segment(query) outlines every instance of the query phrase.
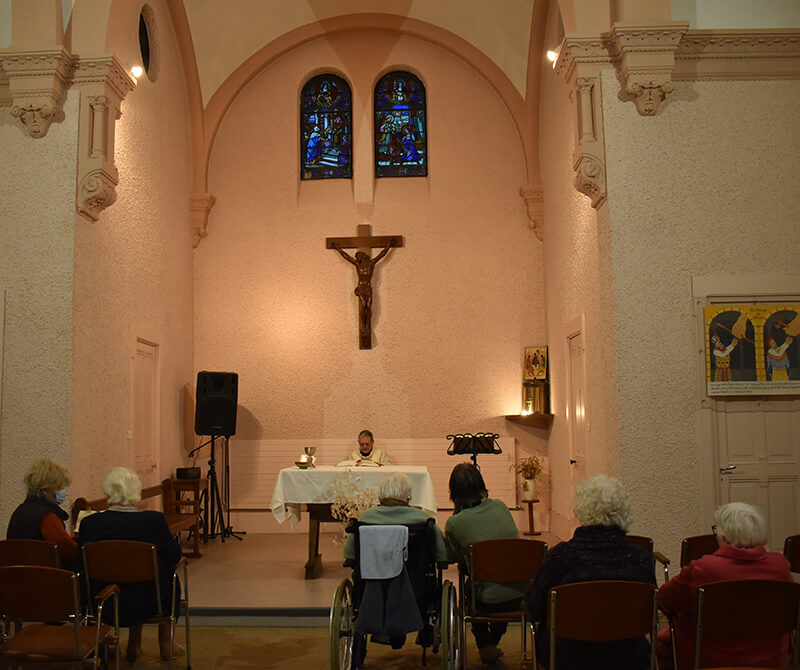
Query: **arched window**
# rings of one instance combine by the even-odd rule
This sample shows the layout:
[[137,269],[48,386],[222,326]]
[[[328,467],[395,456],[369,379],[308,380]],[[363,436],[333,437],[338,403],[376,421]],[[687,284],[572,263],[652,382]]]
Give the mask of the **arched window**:
[[409,72],[395,71],[389,73],[380,79],[375,88],[374,102],[375,152],[375,171],[377,177],[392,176],[396,177],[417,176],[427,176],[428,156],[427,148],[426,99],[425,89],[419,78]]
[[301,179],[352,178],[352,97],[349,85],[340,77],[330,74],[325,74],[312,77],[302,88],[300,107],[301,139],[300,153],[301,165]]

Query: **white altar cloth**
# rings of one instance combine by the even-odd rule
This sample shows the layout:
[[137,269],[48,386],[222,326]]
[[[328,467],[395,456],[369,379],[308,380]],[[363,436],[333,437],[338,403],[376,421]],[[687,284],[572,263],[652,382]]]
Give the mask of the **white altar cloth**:
[[425,466],[398,466],[389,465],[380,467],[352,467],[318,466],[314,468],[301,469],[295,466],[280,470],[273,492],[270,507],[274,518],[281,523],[288,519],[293,527],[300,519],[301,505],[311,503],[334,503],[332,484],[335,478],[349,471],[359,488],[377,490],[380,481],[393,472],[403,472],[410,478],[412,485],[412,498],[410,505],[420,507],[435,517],[437,507],[432,480]]

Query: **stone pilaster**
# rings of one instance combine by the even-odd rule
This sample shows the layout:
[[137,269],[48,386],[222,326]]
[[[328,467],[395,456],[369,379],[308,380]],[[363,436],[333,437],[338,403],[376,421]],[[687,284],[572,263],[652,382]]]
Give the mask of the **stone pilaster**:
[[605,43],[600,37],[583,37],[569,34],[562,43],[555,70],[571,87],[571,96],[574,106],[574,114],[576,145],[573,152],[574,185],[577,190],[590,198],[593,208],[599,207],[606,199],[605,149],[603,130],[601,71],[612,66]]
[[5,98],[10,98],[12,115],[20,120],[25,131],[31,138],[43,138],[47,133],[51,123],[64,116],[62,110],[73,67],[70,55],[64,49],[39,51],[0,53],[0,64],[8,84],[8,92]]
[[125,96],[134,89],[135,83],[114,56],[94,59],[76,59],[73,84],[81,93],[79,120],[78,159],[76,205],[78,213],[93,221],[97,221],[102,210],[113,204],[116,199],[116,186],[118,182],[118,173],[114,161],[115,125],[121,114],[120,107]]

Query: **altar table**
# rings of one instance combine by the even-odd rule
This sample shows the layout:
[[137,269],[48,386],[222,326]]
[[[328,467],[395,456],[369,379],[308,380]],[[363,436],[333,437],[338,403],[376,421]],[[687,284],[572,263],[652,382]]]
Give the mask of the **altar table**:
[[406,466],[388,465],[379,467],[362,466],[354,467],[319,466],[312,468],[301,469],[296,466],[282,469],[278,475],[270,505],[274,518],[281,523],[288,520],[293,527],[300,519],[301,509],[304,505],[309,514],[309,533],[308,560],[305,566],[305,579],[312,579],[321,575],[322,565],[319,544],[320,523],[338,521],[331,516],[330,509],[334,494],[332,484],[337,477],[350,473],[350,477],[360,489],[377,489],[380,481],[392,472],[404,472],[412,482],[412,498],[410,505],[420,507],[435,517],[437,505],[432,481],[425,466]]

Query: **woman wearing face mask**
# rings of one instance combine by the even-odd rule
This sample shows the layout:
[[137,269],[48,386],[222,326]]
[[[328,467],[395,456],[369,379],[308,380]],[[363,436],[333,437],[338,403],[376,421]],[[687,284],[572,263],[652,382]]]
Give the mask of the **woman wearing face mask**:
[[28,492],[25,500],[13,513],[10,519],[6,535],[8,539],[34,539],[45,540],[58,544],[61,560],[61,567],[69,569],[75,566],[77,555],[77,542],[67,533],[64,523],[70,516],[59,506],[66,501],[66,487],[71,483],[71,478],[67,470],[48,459],[44,458],[35,462],[29,469],[24,479]]

